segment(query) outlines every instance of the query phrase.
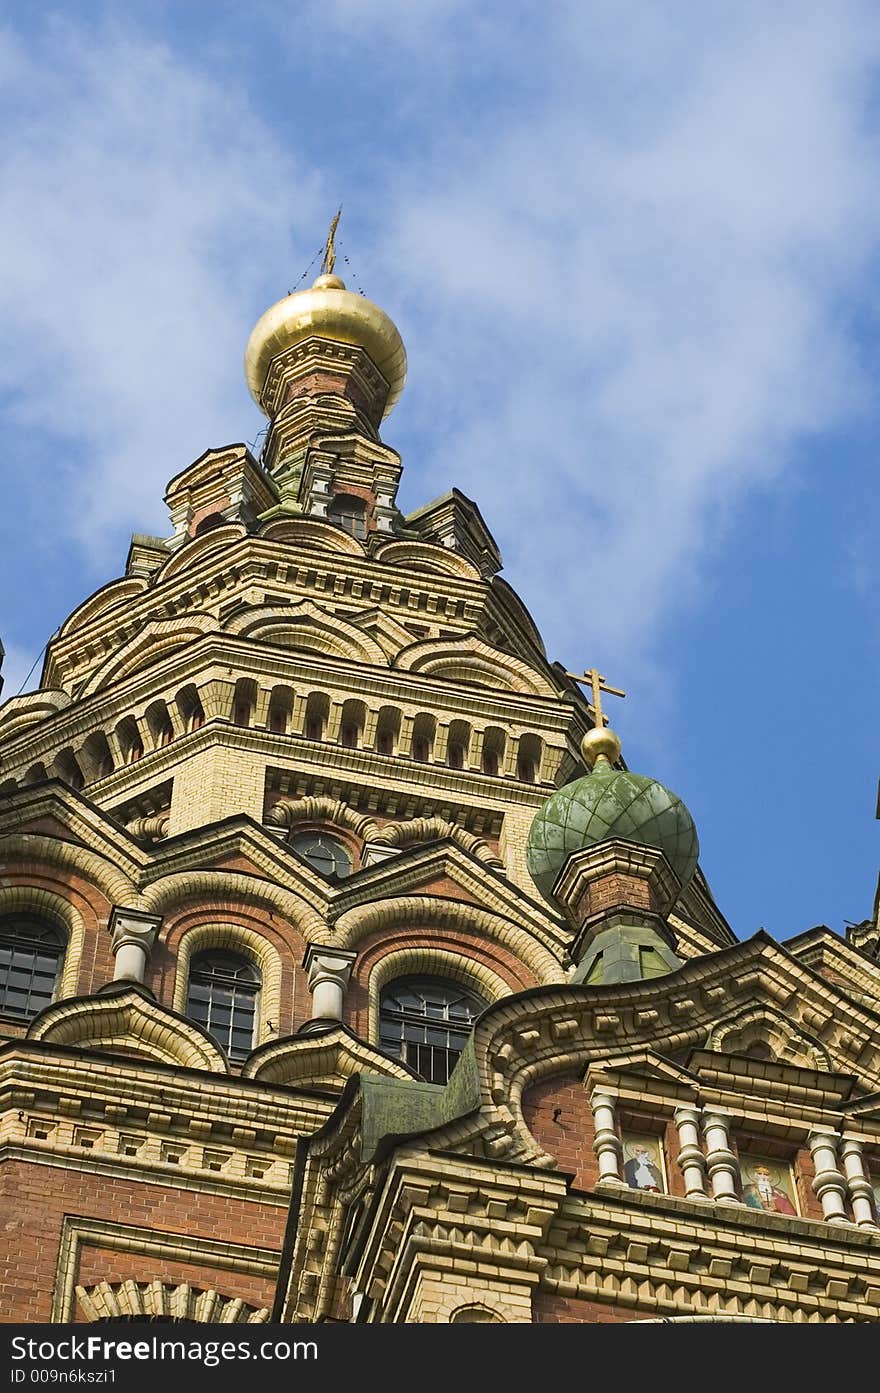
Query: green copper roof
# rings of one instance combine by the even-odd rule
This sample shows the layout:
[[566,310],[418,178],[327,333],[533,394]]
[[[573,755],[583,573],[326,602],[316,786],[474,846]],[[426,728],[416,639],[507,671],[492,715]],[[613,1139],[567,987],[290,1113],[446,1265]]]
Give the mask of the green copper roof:
[[570,854],[615,837],[663,850],[683,888],[695,872],[699,851],[695,825],[684,803],[658,781],[617,769],[600,760],[590,774],[560,789],[546,801],[533,820],[527,843],[527,866],[540,892],[552,902],[552,890],[558,876]]

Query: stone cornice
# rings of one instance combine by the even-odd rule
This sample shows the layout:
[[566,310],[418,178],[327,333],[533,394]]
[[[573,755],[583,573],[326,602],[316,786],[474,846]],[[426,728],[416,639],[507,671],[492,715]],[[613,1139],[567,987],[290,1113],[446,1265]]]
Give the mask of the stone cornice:
[[767,1302],[769,1319],[817,1319],[834,1311],[837,1318],[877,1320],[880,1303],[880,1276],[874,1277],[864,1259],[877,1260],[880,1234],[853,1227],[830,1227],[822,1221],[727,1208],[671,1197],[610,1190],[585,1194],[572,1191],[564,1201],[543,1252],[549,1261],[544,1285],[564,1295],[664,1311],[683,1309],[751,1314]]
[[[213,681],[228,683],[231,698],[234,684],[229,678],[229,670],[302,689],[329,687],[343,695],[428,707],[441,721],[467,717],[482,724],[500,724],[514,735],[525,731],[539,732],[547,740],[568,738],[574,713],[552,696],[539,696],[476,686],[465,691],[454,683],[421,673],[379,664],[370,666],[316,652],[307,656],[281,647],[273,648],[264,639],[240,637],[218,629],[183,644],[149,666],[29,726],[3,744],[4,774],[12,774],[52,757],[67,745],[76,745],[94,730],[109,730],[122,717],[142,709],[158,696],[171,700],[178,689],[192,682],[199,687]],[[284,749],[299,760],[307,760],[314,743],[296,735],[282,736],[257,728],[232,727],[231,720],[213,718],[191,735],[179,734],[172,743],[158,750],[147,750],[137,765],[124,766],[93,786],[103,798],[124,796],[121,791],[133,777],[143,780],[148,770],[154,781],[177,763],[182,740],[204,739],[208,730],[227,727],[237,731],[238,738],[264,737],[257,742],[261,752],[266,749]],[[491,779],[475,771],[443,771],[447,777],[455,774],[497,791],[499,783],[526,802],[546,797],[547,785],[522,785],[515,778]],[[337,750],[340,758],[353,753],[372,753],[376,768],[386,767],[400,777],[400,771],[411,768],[396,756],[380,757],[373,752]],[[425,766],[416,766],[423,780]]]
[[[117,1117],[121,1106],[126,1117],[145,1122],[151,1114],[169,1114],[163,1128],[187,1131],[191,1118],[206,1118],[227,1132],[231,1126],[249,1126],[258,1112],[262,1129],[295,1136],[301,1128],[301,1121],[307,1121],[309,1130],[325,1121],[334,1109],[336,1097],[312,1092],[308,1089],[170,1065],[144,1057],[128,1060],[125,1073],[120,1073],[119,1064],[106,1053],[13,1038],[0,1043],[0,1094],[22,1107],[24,1094],[54,1099],[86,1097],[83,1116],[101,1117],[109,1107]],[[84,1069],[88,1077],[88,1089],[83,1089]]]
[[[304,550],[292,544],[250,533],[221,547],[206,546],[203,559],[180,571],[179,552],[151,579],[148,587],[125,608],[125,642],[151,621],[195,612],[228,603],[249,581],[276,576],[270,583],[296,595],[349,595],[356,601],[360,596],[367,607],[381,600],[385,610],[424,619],[434,614],[443,624],[470,630],[483,612],[504,634],[521,660],[551,675],[532,629],[522,634],[522,617],[506,595],[499,594],[483,580],[444,576],[397,563],[392,570],[368,556],[355,557],[335,551]],[[56,676],[57,669],[70,666],[74,654],[91,648],[96,656],[86,665],[89,673],[119,647],[119,613],[115,606],[53,640],[46,658],[42,686],[62,686]],[[165,581],[164,570],[173,564],[178,570]],[[96,599],[93,594],[79,608],[84,609]],[[456,602],[464,602],[464,611],[457,613]],[[448,594],[454,583],[455,601]],[[429,596],[427,604],[420,601],[421,595]]]
[[405,1080],[412,1079],[413,1073],[407,1066],[379,1052],[376,1048],[360,1039],[345,1027],[340,1025],[317,1034],[293,1036],[266,1043],[251,1054],[243,1067],[242,1076],[264,1083],[295,1087],[299,1084],[314,1087],[316,1080],[322,1080],[322,1086],[330,1088],[342,1087],[353,1074],[365,1072]]
[[[411,846],[335,886],[330,913],[331,922],[336,923],[356,909],[383,901],[389,897],[417,892],[421,886],[437,878],[452,878],[477,907],[484,908],[532,934],[552,952],[562,955],[569,937],[566,927],[540,904],[527,896],[499,870],[490,868],[450,840]],[[467,908],[467,899],[461,901],[463,910]]]
[[823,969],[829,968],[848,980],[854,988],[880,1002],[880,965],[826,926],[815,928],[786,941],[786,948],[793,956],[821,974]]
[[[879,1018],[831,987],[804,968],[762,934],[747,943],[692,962],[665,978],[614,988],[549,987],[529,989],[491,1005],[477,1022],[473,1036],[480,1108],[463,1100],[458,1115],[445,1122],[439,1102],[436,1125],[417,1134],[434,1147],[544,1167],[555,1163],[536,1144],[523,1119],[520,1099],[525,1088],[544,1076],[566,1073],[582,1074],[594,1064],[604,1071],[643,1060],[632,1094],[634,1101],[653,1091],[660,1106],[676,1107],[688,1095],[687,1072],[693,1077],[691,1098],[785,1135],[805,1139],[814,1126],[840,1126],[854,1075],[863,1084],[880,1084]],[[708,1026],[747,1001],[775,1004],[782,995],[786,999],[791,1020],[814,1019],[820,1006],[830,1032],[839,1036],[840,1071],[817,1080],[810,1071],[769,1061],[747,1060],[701,1051]],[[349,1089],[324,1134],[313,1143],[315,1157],[337,1154],[348,1168],[357,1169],[358,1130],[347,1111],[360,1101]],[[695,1050],[690,1071],[677,1070],[667,1056]],[[664,1085],[657,1075],[673,1069],[682,1082]]]

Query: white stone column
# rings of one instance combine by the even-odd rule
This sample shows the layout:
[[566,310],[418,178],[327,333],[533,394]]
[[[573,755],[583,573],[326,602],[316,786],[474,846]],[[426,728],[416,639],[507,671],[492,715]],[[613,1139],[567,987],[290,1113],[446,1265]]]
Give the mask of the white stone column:
[[729,1120],[727,1116],[715,1112],[704,1114],[703,1123],[707,1150],[706,1163],[712,1190],[712,1197],[719,1203],[738,1205],[742,1203],[736,1195],[738,1166],[736,1157],[730,1148],[728,1130]]
[[147,964],[163,917],[114,905],[111,912],[109,923],[112,950],[115,958],[114,981],[144,982]]
[[309,988],[312,993],[312,1021],[342,1021],[343,1003],[356,953],[351,950],[344,950],[325,945],[309,944],[304,961]]
[[846,1182],[852,1204],[855,1223],[860,1227],[877,1228],[872,1185],[865,1168],[862,1143],[856,1139],[844,1137],[840,1149],[840,1157],[844,1167]]
[[846,1183],[837,1166],[836,1153],[838,1137],[832,1130],[811,1132],[808,1140],[815,1171],[812,1188],[822,1204],[823,1216],[826,1221],[833,1224],[849,1224],[845,1210]]
[[624,1185],[620,1170],[622,1147],[615,1125],[615,1096],[597,1089],[590,1096],[590,1104],[593,1114],[595,1127],[594,1148],[597,1157],[600,1182]]
[[680,1107],[674,1111],[674,1120],[678,1131],[679,1141],[678,1164],[682,1173],[687,1198],[706,1198],[705,1184],[706,1162],[699,1140],[699,1110],[692,1107]]

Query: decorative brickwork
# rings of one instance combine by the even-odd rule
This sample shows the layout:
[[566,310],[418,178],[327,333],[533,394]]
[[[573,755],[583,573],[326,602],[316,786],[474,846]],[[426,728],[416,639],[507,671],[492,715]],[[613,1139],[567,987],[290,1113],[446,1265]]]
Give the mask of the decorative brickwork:
[[[401,458],[377,436],[382,414],[403,388],[405,352],[387,315],[331,278],[276,305],[260,322],[247,357],[250,389],[271,420],[259,460],[241,443],[206,452],[168,485],[169,537],[134,537],[124,573],[84,601],[49,641],[40,688],[0,707],[0,940],[10,972],[0,1010],[0,1173],[9,1261],[0,1274],[2,1319],[63,1322],[160,1315],[223,1323],[339,1320],[375,1323],[606,1323],[628,1321],[876,1322],[880,1317],[880,975],[875,914],[843,938],[818,927],[780,947],[764,933],[738,943],[697,865],[697,836],[684,804],[655,781],[622,769],[617,740],[544,645],[523,604],[498,574],[502,559],[477,506],[456,489],[404,518],[397,503]],[[391,1007],[382,992],[401,978],[416,979]],[[296,854],[302,830],[318,843]]]

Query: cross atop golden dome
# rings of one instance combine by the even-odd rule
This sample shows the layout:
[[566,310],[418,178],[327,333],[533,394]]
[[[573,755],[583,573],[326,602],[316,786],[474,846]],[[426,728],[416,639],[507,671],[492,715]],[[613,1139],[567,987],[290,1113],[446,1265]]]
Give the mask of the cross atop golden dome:
[[341,207],[332,221],[325,246],[321,273],[310,288],[289,294],[265,311],[253,329],[245,353],[245,376],[251,394],[262,410],[268,414],[263,395],[271,363],[277,355],[310,338],[319,338],[354,345],[363,349],[388,384],[389,390],[382,414],[388,415],[401,395],[406,377],[406,353],[399,331],[386,313],[366,297],[348,290],[342,280],[334,274],[336,259],[335,235],[341,212]]

